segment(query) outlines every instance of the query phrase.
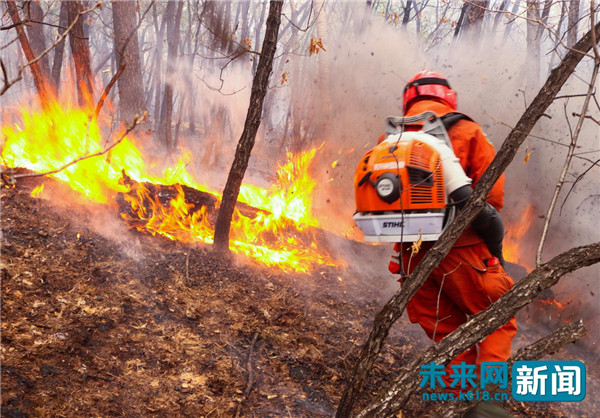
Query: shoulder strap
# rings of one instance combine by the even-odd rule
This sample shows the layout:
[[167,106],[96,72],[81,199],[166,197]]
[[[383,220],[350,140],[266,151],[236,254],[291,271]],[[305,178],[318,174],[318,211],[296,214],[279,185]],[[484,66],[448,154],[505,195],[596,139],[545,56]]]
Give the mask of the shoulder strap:
[[459,121],[462,120],[468,120],[474,122],[474,120],[468,116],[462,113],[456,112],[451,112],[441,117],[442,123],[443,123],[446,130],[447,131],[455,124]]

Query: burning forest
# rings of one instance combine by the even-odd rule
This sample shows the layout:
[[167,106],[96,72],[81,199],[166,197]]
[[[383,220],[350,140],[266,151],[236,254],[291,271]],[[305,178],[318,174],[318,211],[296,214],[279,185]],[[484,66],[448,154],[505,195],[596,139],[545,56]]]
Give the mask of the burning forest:
[[[507,363],[537,360],[582,362],[586,368],[587,398],[580,402],[524,402],[511,398],[496,403],[513,416],[598,416],[598,294],[599,233],[594,217],[598,207],[598,73],[599,6],[575,8],[575,2],[529,2],[527,8],[502,2],[378,2],[44,1],[1,1],[1,85],[0,89],[1,203],[1,359],[3,416],[180,415],[209,416],[464,416],[481,402],[424,402],[422,364],[446,364],[515,316],[518,328]],[[441,194],[442,206],[457,206],[436,238],[413,238],[408,271],[400,276],[387,271],[394,240],[375,244],[353,220],[357,183],[381,189],[371,171],[355,178],[384,129],[385,116],[402,113],[402,90],[412,74],[426,67],[443,71],[460,95],[460,109],[479,122],[499,154],[459,206]],[[517,283],[488,308],[468,315],[463,326],[434,343],[403,310],[477,216],[497,179],[505,172],[504,231],[505,270]],[[406,234],[409,212],[403,206],[400,226]]]

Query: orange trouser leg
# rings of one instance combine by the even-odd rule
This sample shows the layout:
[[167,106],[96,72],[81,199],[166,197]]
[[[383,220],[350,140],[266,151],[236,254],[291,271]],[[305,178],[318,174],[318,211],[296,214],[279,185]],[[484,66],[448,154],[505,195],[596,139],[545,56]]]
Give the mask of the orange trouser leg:
[[[438,342],[452,332],[467,320],[467,316],[443,293],[437,283],[429,278],[422,286],[407,306],[407,311],[412,322],[417,322],[431,339]],[[448,391],[453,379],[450,376],[455,373],[451,366],[464,362],[468,364],[475,364],[477,359],[477,352],[474,346],[453,358],[446,366],[445,370],[446,374],[443,378]]]
[[[514,283],[499,265],[486,268],[484,260],[492,257],[483,243],[470,246],[453,248],[442,262],[429,277],[406,307],[412,322],[418,322],[430,338],[438,341],[453,331],[469,317],[485,309],[512,287]],[[479,364],[484,361],[505,361],[510,357],[512,340],[517,330],[515,317],[478,344],[479,351],[476,355],[475,346],[453,359],[449,366],[464,361],[468,364]]]

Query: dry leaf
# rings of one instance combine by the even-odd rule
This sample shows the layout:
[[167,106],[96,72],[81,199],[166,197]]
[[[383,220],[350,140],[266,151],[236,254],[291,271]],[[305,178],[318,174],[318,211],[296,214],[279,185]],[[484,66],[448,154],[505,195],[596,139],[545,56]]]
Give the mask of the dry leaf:
[[411,245],[411,251],[412,255],[414,255],[418,253],[422,244],[422,239],[421,230],[419,227],[419,239]]
[[288,81],[287,76],[287,72],[283,72],[281,78],[280,85],[282,85]]
[[311,56],[314,54],[318,54],[320,50],[326,51],[322,43],[322,39],[320,37],[318,38],[313,38],[311,39],[311,43],[309,49],[309,56]]
[[335,161],[331,164],[331,167],[334,168],[338,165],[338,160],[337,160]]
[[530,152],[528,151],[527,150],[526,155],[524,159],[524,163],[528,163],[528,162],[530,159]]

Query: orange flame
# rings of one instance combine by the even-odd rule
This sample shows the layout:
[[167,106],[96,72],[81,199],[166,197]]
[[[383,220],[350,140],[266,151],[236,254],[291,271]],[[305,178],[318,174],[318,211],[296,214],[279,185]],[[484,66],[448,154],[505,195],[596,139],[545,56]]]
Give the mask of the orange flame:
[[562,310],[563,309],[565,305],[562,303],[552,298],[549,298],[542,300],[540,298],[539,302],[546,305],[553,305]]
[[[141,231],[189,243],[195,242],[212,243],[214,232],[206,207],[197,208],[185,201],[185,193],[179,184],[213,194],[220,202],[220,196],[205,185],[199,184],[185,168],[192,154],[185,155],[176,166],[159,171],[148,162],[131,134],[105,155],[83,160],[51,176],[67,183],[73,189],[94,202],[114,205],[116,193],[122,193],[134,216],[122,215],[129,224]],[[234,215],[230,246],[233,252],[245,254],[268,266],[279,266],[282,270],[308,272],[321,265],[333,266],[338,265],[318,244],[314,229],[319,223],[312,213],[312,191],[316,184],[308,173],[310,163],[315,155],[316,148],[296,155],[287,154],[288,162],[279,167],[275,184],[267,189],[249,185],[242,185],[239,200],[261,210],[253,217],[245,216],[237,210]],[[82,156],[103,151],[108,145],[101,134],[110,127],[101,125],[101,121],[91,120],[92,111],[70,106],[61,106],[55,101],[39,112],[24,107],[17,122],[2,124],[2,162],[9,167],[22,167],[41,173],[56,169]],[[176,186],[177,194],[165,207],[141,182]],[[133,188],[122,181],[122,170],[139,184]]]
[[522,243],[524,238],[530,229],[534,219],[534,210],[532,205],[528,205],[520,219],[515,223],[509,223],[506,228],[507,233],[504,239],[503,250],[504,256],[507,261],[522,265],[530,271],[532,267],[530,260],[527,260],[523,253],[523,247]]
[[40,198],[43,196],[44,188],[44,183],[42,183],[42,184],[36,187],[32,190],[31,195],[34,198]]

